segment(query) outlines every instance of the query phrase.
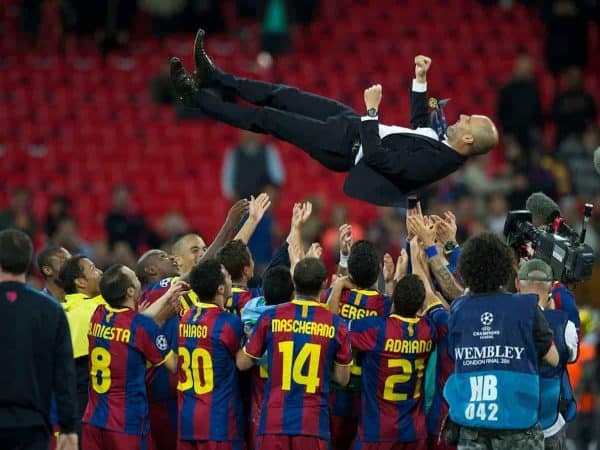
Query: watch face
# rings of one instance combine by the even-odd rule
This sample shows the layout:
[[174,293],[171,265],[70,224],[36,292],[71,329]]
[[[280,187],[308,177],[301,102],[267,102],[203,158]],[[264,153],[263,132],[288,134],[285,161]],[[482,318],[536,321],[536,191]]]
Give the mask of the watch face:
[[449,242],[445,244],[445,250],[449,252],[451,251],[458,246],[455,242]]
[[367,111],[367,115],[370,117],[376,117],[377,115],[377,110],[375,108],[371,108]]

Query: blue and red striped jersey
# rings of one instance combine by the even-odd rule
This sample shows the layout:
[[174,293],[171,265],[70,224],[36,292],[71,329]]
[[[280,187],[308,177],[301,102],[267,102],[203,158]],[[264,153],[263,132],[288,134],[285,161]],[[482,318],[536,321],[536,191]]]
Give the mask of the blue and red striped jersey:
[[[340,298],[339,309],[338,315],[347,321],[359,319],[371,316],[387,316],[391,314],[393,304],[390,297],[375,290],[351,289],[344,289]],[[331,288],[325,290],[322,296],[323,301],[327,300],[331,292]]]
[[427,438],[423,401],[423,384],[426,365],[437,338],[434,324],[427,318],[406,318],[393,314],[386,318],[372,317],[350,322],[350,334],[352,346],[364,352],[362,363],[362,382],[365,387],[362,391],[361,412],[357,438],[361,442],[409,442]]
[[[174,405],[177,399],[176,388],[178,379],[177,375],[170,372],[165,366],[151,367],[146,374],[146,380],[149,402],[167,401],[169,399]],[[173,317],[169,319],[163,324],[162,331],[169,343],[171,349],[177,349],[177,329],[179,322],[179,318],[195,304],[197,303],[197,295],[191,290],[185,294],[180,296],[181,309],[180,307],[179,317]],[[180,277],[170,277],[150,284],[143,291],[138,302],[152,304],[167,292],[171,285],[180,280]]]
[[136,435],[144,435],[149,432],[148,405],[146,387],[144,383],[144,376],[146,372],[146,363],[159,364],[163,362],[169,349],[167,340],[153,320],[128,308],[116,309],[101,304],[92,315],[88,333],[90,378],[89,399],[82,422],[101,428]]
[[178,435],[181,440],[242,441],[244,434],[243,407],[240,394],[237,368],[235,362],[236,352],[240,349],[243,332],[242,321],[235,315],[224,311],[218,306],[214,304],[199,303],[188,311],[180,320],[178,334],[179,369],[178,396]]
[[[347,324],[352,320],[373,316],[388,316],[392,310],[392,301],[390,297],[375,290],[345,289],[341,294],[338,314]],[[330,407],[333,415],[343,417],[358,417],[360,410],[361,366],[361,353],[353,349],[353,361],[350,381],[347,386],[342,387],[333,382],[330,398]],[[328,289],[325,294],[329,296],[331,289]]]
[[454,372],[454,362],[448,351],[448,329],[449,311],[445,309],[441,302],[437,302],[427,308],[426,314],[435,325],[437,336],[437,351],[435,373],[435,387],[431,406],[427,412],[426,420],[428,432],[430,436],[437,436],[441,431],[441,425],[443,418],[448,414],[448,405],[446,401],[443,397],[443,392],[444,386],[448,378]]
[[281,305],[262,314],[244,350],[252,358],[259,359],[266,351],[269,377],[266,382],[258,435],[272,434],[317,436],[322,439],[329,439],[329,409],[328,405],[329,387],[333,364],[349,365],[351,361],[351,351],[347,328],[342,319],[330,312],[324,304],[311,300],[297,299]]
[[250,288],[243,286],[237,285],[232,286],[232,296],[227,299],[225,303],[225,309],[230,312],[237,314],[239,316],[246,305],[250,300],[256,297],[259,297],[264,295],[262,288]]

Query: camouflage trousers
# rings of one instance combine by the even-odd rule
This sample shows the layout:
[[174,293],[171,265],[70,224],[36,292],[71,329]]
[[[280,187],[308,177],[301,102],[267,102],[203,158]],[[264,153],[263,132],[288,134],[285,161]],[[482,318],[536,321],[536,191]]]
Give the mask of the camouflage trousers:
[[511,430],[496,430],[461,427],[459,437],[458,446],[458,450],[544,450],[544,440],[543,433],[538,424],[531,429],[515,431]]
[[544,444],[545,450],[566,450],[566,427],[564,426],[559,432],[544,440]]

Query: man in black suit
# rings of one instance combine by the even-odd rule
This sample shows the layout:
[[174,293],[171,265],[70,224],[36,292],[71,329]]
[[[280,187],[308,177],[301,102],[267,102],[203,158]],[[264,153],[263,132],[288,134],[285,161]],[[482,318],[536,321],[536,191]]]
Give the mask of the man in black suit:
[[[362,117],[351,108],[334,100],[301,91],[293,87],[240,78],[224,72],[214,65],[203,48],[204,31],[199,29],[196,39],[194,52],[196,73],[190,76],[176,57],[171,59],[171,78],[178,94],[187,106],[200,108],[207,116],[238,128],[271,135],[293,144],[333,171],[349,172],[344,187],[345,194],[374,204],[388,206],[402,206],[409,194],[454,172],[471,156],[487,153],[498,143],[498,134],[493,122],[484,115],[461,115],[459,120],[439,134],[430,127],[426,91],[426,75],[432,59],[421,55],[415,57],[415,78],[411,92],[411,128],[380,125],[378,119],[378,108],[382,98],[382,85],[375,85],[363,91],[367,114]],[[207,87],[223,92],[226,98],[238,97],[258,107],[249,106],[223,101]]]

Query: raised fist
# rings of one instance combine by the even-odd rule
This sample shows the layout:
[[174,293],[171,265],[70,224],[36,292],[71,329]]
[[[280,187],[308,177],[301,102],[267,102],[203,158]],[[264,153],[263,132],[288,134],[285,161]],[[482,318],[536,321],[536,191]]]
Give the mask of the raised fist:
[[366,109],[368,110],[372,108],[378,109],[380,103],[382,98],[382,87],[379,83],[368,88],[364,92],[364,97]]
[[414,57],[415,67],[415,77],[418,81],[423,82],[425,81],[427,72],[429,70],[432,61],[430,57],[422,55],[418,55]]

